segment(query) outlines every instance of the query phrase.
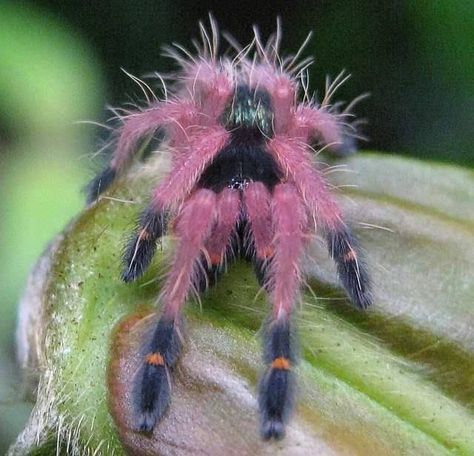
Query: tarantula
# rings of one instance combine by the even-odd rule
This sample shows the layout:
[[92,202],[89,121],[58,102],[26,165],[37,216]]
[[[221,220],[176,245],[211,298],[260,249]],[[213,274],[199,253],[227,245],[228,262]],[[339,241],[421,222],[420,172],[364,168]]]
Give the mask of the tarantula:
[[183,306],[192,290],[202,291],[216,280],[228,261],[240,255],[253,263],[259,282],[268,293],[273,309],[265,334],[265,370],[259,386],[262,437],[267,438],[282,438],[293,399],[293,366],[296,361],[293,338],[292,317],[303,278],[301,263],[306,246],[316,233],[325,237],[341,281],[354,304],[363,309],[371,304],[369,278],[357,244],[321,172],[313,162],[312,145],[319,144],[337,152],[353,152],[356,134],[354,124],[349,123],[351,105],[342,112],[329,101],[335,90],[345,80],[342,75],[326,88],[326,95],[320,104],[308,97],[306,70],[311,59],[299,61],[300,52],[283,58],[279,54],[281,28],[263,44],[256,29],[254,41],[242,48],[229,39],[236,51],[232,57],[218,57],[218,32],[215,22],[211,20],[211,34],[201,25],[202,45],[194,42],[198,54],[193,55],[180,46],[165,50],[181,67],[171,90],[165,91],[165,98],[123,116],[115,152],[108,167],[93,180],[89,187],[89,202],[95,201],[117,176],[126,172],[141,141],[159,130],[164,136],[172,155],[172,169],[164,180],[154,189],[150,204],[142,213],[136,233],[125,249],[123,280],[129,282],[139,279],[151,262],[159,239],[166,233],[170,218],[178,241],[172,264],[162,291],[162,311],[152,338],[145,341],[147,355],[140,375],[136,379],[137,431],[151,432],[168,407],[171,399],[170,375],[180,355]]

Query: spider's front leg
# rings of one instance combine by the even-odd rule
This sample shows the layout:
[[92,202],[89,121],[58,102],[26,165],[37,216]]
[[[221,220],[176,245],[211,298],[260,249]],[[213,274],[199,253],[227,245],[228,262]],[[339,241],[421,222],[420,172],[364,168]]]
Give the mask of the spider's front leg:
[[306,141],[314,139],[321,145],[327,146],[330,151],[341,157],[353,154],[357,151],[356,134],[355,129],[348,123],[349,113],[345,113],[339,114],[331,111],[326,107],[320,107],[318,108],[303,106],[298,108],[296,115],[296,121],[290,134],[297,137],[303,136]]
[[167,213],[170,209],[174,209],[190,194],[203,170],[228,140],[228,133],[221,127],[207,127],[204,134],[194,137],[187,154],[181,156],[176,159],[172,170],[163,182],[156,187],[151,204],[141,215],[138,229],[127,245],[123,258],[125,266],[122,277],[125,282],[133,281],[139,278],[149,266],[156,250],[156,244],[159,238],[165,234]]
[[339,277],[351,300],[355,304],[361,309],[367,309],[372,303],[372,297],[369,277],[364,260],[359,248],[358,243],[351,230],[347,225],[342,225],[332,230],[328,230],[326,237],[329,252],[336,264]]
[[[89,184],[87,188],[88,193],[87,200],[89,204],[93,202],[112,184],[116,177],[125,171],[131,162],[135,153],[139,150],[138,145],[143,138],[154,133],[158,129],[167,126],[175,129],[179,126],[178,132],[185,129],[188,125],[192,125],[197,114],[196,107],[190,103],[167,103],[161,102],[152,107],[142,111],[133,112],[123,118],[123,124],[118,131],[118,137],[117,146],[109,165],[98,174]],[[176,135],[177,138],[181,136]]]
[[294,393],[293,388],[294,379],[293,366],[296,360],[291,327],[291,317],[299,293],[301,282],[300,262],[303,254],[306,235],[307,221],[304,205],[295,187],[291,184],[278,184],[274,190],[271,209],[274,231],[274,237],[272,241],[274,252],[267,274],[268,287],[273,305],[273,313],[265,332],[265,345],[264,360],[267,365],[267,369],[260,383],[259,400],[262,422],[262,436],[266,439],[274,438],[278,439],[284,437],[285,425],[292,406]]
[[138,382],[134,390],[136,395],[134,403],[137,404],[137,429],[147,432],[151,432],[166,410],[170,402],[171,395],[170,384],[170,370],[177,362],[181,349],[180,321],[182,321],[181,310],[192,288],[197,286],[198,274],[198,265],[206,240],[210,234],[215,218],[216,194],[210,190],[200,189],[195,192],[184,204],[176,225],[176,233],[179,239],[172,266],[168,276],[161,296],[163,303],[162,314],[152,338],[149,342],[143,370],[136,380]]
[[130,240],[124,252],[123,260],[125,268],[122,274],[122,278],[124,282],[130,282],[135,280],[142,276],[150,264],[156,251],[158,240],[166,233],[167,225],[167,217],[164,211],[155,209],[152,205],[141,214],[139,225],[137,232]]
[[283,135],[272,139],[270,149],[280,165],[294,182],[303,198],[306,207],[314,220],[316,231],[322,232],[326,237],[330,253],[336,263],[339,277],[353,303],[358,307],[364,309],[371,305],[372,300],[370,279],[361,253],[356,240],[351,231],[343,219],[341,209],[332,196],[320,171],[315,168],[306,146],[298,142],[292,141]]

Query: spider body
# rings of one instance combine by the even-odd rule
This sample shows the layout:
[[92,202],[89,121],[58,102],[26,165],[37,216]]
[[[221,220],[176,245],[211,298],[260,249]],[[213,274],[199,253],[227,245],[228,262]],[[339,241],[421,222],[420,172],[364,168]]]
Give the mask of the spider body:
[[235,96],[225,113],[224,120],[230,135],[229,142],[217,155],[209,166],[204,171],[198,183],[199,187],[211,189],[216,192],[220,192],[225,188],[244,190],[252,182],[262,182],[270,191],[281,180],[283,175],[277,163],[267,149],[266,139],[273,136],[272,127],[272,120],[273,114],[269,95],[265,92],[252,90],[247,86],[240,85],[236,90]]
[[335,150],[347,147],[355,130],[347,121],[349,111],[339,112],[330,102],[331,95],[341,79],[329,86],[323,102],[299,101],[299,93],[306,82],[297,80],[301,67],[295,55],[281,60],[279,54],[280,30],[263,46],[256,31],[253,44],[256,48],[253,60],[248,57],[252,46],[240,49],[233,60],[217,57],[217,29],[211,20],[212,39],[202,26],[203,46],[195,45],[199,52],[195,58],[185,51],[185,57],[173,50],[169,52],[182,67],[173,96],[126,115],[119,130],[117,147],[110,164],[90,185],[90,201],[94,201],[118,175],[125,172],[141,139],[159,130],[164,132],[172,152],[172,171],[155,189],[149,205],[142,214],[137,231],[125,249],[123,279],[127,282],[137,280],[150,264],[160,237],[166,233],[170,217],[178,241],[173,261],[160,297],[162,304],[161,316],[151,340],[145,341],[147,355],[135,383],[136,429],[150,433],[166,411],[171,399],[170,376],[181,350],[182,309],[191,291],[201,292],[216,281],[227,263],[238,255],[253,262],[258,280],[268,293],[273,309],[264,333],[265,345],[264,355],[265,369],[259,388],[259,404],[262,422],[261,432],[264,438],[282,438],[293,400],[294,366],[296,361],[292,318],[303,278],[301,267],[306,245],[317,232],[325,237],[342,282],[355,305],[363,309],[371,303],[369,279],[356,242],[311,155],[311,144],[322,143]]

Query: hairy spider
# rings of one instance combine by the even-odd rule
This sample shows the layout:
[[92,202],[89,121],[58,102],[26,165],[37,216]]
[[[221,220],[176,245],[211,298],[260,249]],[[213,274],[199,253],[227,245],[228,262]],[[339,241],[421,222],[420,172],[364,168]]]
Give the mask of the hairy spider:
[[123,117],[115,152],[109,166],[92,181],[89,187],[89,202],[93,202],[116,178],[127,170],[141,141],[159,130],[163,133],[172,155],[172,170],[155,189],[149,205],[142,213],[137,231],[125,250],[123,279],[126,283],[137,280],[149,266],[160,238],[166,232],[170,218],[178,242],[173,261],[161,294],[162,312],[153,336],[146,343],[144,366],[136,381],[137,430],[151,432],[170,404],[170,374],[180,355],[181,344],[182,309],[191,291],[201,292],[223,272],[226,262],[239,256],[253,262],[260,285],[266,289],[273,308],[265,333],[265,371],[259,386],[259,405],[264,439],[283,437],[293,398],[295,351],[293,345],[292,317],[302,282],[301,260],[307,244],[316,233],[325,237],[341,281],[354,304],[363,309],[371,304],[369,279],[356,241],[312,156],[312,145],[318,144],[337,152],[346,153],[354,150],[356,131],[350,121],[353,102],[341,113],[339,104],[331,104],[332,94],[345,79],[341,74],[332,84],[327,84],[325,97],[320,104],[308,96],[306,69],[312,59],[298,61],[302,48],[295,54],[283,58],[279,55],[280,29],[263,45],[256,28],[253,42],[243,48],[228,38],[235,51],[235,56],[218,57],[218,31],[215,23],[211,18],[211,34],[200,24],[203,45],[194,42],[198,55],[192,55],[182,47],[166,48],[167,55],[175,59],[181,68],[171,90],[165,91],[165,99],[128,113]]

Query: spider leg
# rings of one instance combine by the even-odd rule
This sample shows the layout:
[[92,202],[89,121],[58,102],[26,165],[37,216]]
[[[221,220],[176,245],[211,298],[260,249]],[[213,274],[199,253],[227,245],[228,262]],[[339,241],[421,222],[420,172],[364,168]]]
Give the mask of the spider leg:
[[179,240],[173,263],[162,292],[163,306],[162,314],[150,343],[142,372],[138,378],[141,382],[136,385],[136,403],[138,408],[137,427],[140,431],[151,432],[157,421],[159,421],[169,405],[171,397],[170,376],[170,371],[177,362],[181,349],[181,338],[180,334],[181,318],[181,310],[193,286],[195,286],[197,266],[205,242],[211,231],[215,216],[216,196],[214,192],[204,189],[200,189],[190,197],[184,205],[177,223],[176,229]]
[[157,186],[154,192],[152,204],[157,210],[166,210],[172,207],[176,208],[191,192],[197,183],[204,170],[226,144],[229,138],[229,134],[224,127],[218,126],[212,127],[205,127],[203,131],[191,139],[185,153],[181,154],[175,162],[173,168],[164,181]]
[[87,204],[91,204],[98,199],[98,198],[114,181],[117,175],[117,170],[114,169],[109,165],[95,176],[86,186],[87,198]]
[[216,220],[210,236],[206,241],[205,246],[206,255],[204,253],[201,263],[202,266],[198,283],[198,292],[205,291],[208,287],[213,285],[224,270],[225,265],[225,261],[234,259],[236,254],[233,250],[231,239],[236,235],[236,228],[240,220],[241,214],[241,203],[240,194],[237,189],[226,188],[220,192],[217,198],[216,215]]
[[222,263],[228,247],[230,238],[235,229],[240,218],[241,204],[239,191],[235,189],[226,188],[218,195],[216,213],[216,222],[211,235],[206,243],[206,249],[209,256],[210,260],[213,265],[218,265]]
[[206,129],[207,135],[193,139],[193,148],[189,156],[177,158],[173,170],[162,183],[157,186],[154,193],[152,202],[142,215],[136,235],[131,238],[124,252],[123,261],[125,266],[122,277],[125,282],[134,281],[143,275],[150,263],[156,250],[156,242],[163,235],[166,228],[166,215],[170,207],[177,207],[179,202],[183,200],[191,191],[202,171],[218,152],[227,139],[228,135],[221,127]]
[[265,353],[264,360],[267,365],[267,369],[260,383],[259,402],[262,419],[262,436],[266,439],[274,438],[278,439],[283,437],[287,419],[292,407],[294,392],[294,374],[291,369],[295,361],[294,349],[291,334],[291,316],[299,292],[301,281],[300,262],[303,254],[306,234],[307,219],[304,205],[296,189],[292,184],[285,183],[275,186],[272,204],[272,214],[274,230],[274,241],[275,252],[271,262],[269,274],[270,293],[273,304],[273,313],[265,333]]
[[315,231],[320,231],[325,234],[331,254],[336,263],[340,279],[354,304],[360,308],[367,308],[371,303],[370,280],[360,251],[355,238],[351,233],[350,228],[344,223],[340,207],[332,197],[320,172],[313,165],[308,152],[304,146],[298,143],[292,142],[286,137],[281,136],[275,138],[271,141],[270,148],[282,168],[286,170],[303,198],[305,205],[315,222]]
[[336,264],[339,277],[342,283],[354,304],[361,309],[365,309],[371,305],[372,299],[370,279],[366,267],[364,259],[361,253],[356,239],[347,225],[336,230],[329,231],[326,236],[329,251]]
[[273,231],[271,211],[271,197],[270,193],[264,184],[260,182],[251,182],[243,193],[244,205],[246,218],[250,232],[251,246],[243,246],[247,251],[251,250],[249,255],[254,267],[260,286],[267,287],[269,266],[274,253],[274,249],[272,243],[273,235]]
[[355,138],[355,128],[348,123],[344,121],[344,114],[339,114],[331,112],[327,109],[321,107],[319,108],[303,106],[297,112],[297,124],[298,133],[303,135],[309,140],[313,138],[317,140],[321,143],[328,146],[330,150],[340,156],[345,156],[357,152],[357,146]]
[[166,109],[164,104],[159,104],[155,107],[141,112],[132,113],[124,118],[124,122],[119,131],[118,143],[110,164],[95,177],[89,184],[87,189],[88,193],[87,202],[92,203],[110,186],[117,176],[126,166],[132,159],[134,154],[137,150],[137,144],[143,137],[152,133],[165,123],[166,115]]
[[265,347],[264,352],[264,361],[267,367],[259,385],[259,405],[261,417],[261,434],[264,439],[280,439],[284,437],[286,423],[293,408],[295,379],[292,371],[295,361],[291,330],[290,318],[275,320],[270,320],[264,334]]
[[246,214],[249,222],[254,242],[255,255],[262,260],[273,256],[273,248],[271,244],[273,236],[271,209],[270,205],[271,201],[271,196],[265,185],[260,182],[251,182],[248,186],[244,193],[244,202]]
[[123,257],[124,269],[122,275],[122,279],[126,282],[131,282],[136,280],[143,275],[150,264],[156,250],[158,240],[165,234],[167,226],[166,214],[162,211],[156,211],[151,205],[142,213],[136,234],[130,240],[125,249]]
[[193,123],[192,119],[196,116],[196,109],[191,103],[159,103],[154,106],[143,111],[133,112],[123,118],[123,124],[119,131],[119,135],[116,149],[109,165],[94,178],[88,185],[88,193],[87,202],[92,203],[110,186],[117,176],[125,170],[130,163],[138,149],[138,144],[143,138],[152,134],[158,129],[167,126],[170,128],[177,124],[183,131],[188,125]]
[[316,225],[321,225],[324,229],[329,228],[334,228],[342,225],[342,214],[340,209],[329,190],[323,176],[319,170],[315,168],[312,158],[305,144],[292,140],[286,136],[280,135],[272,139],[269,143],[269,149],[276,159],[281,168],[285,173],[287,178],[291,179],[301,195]]

